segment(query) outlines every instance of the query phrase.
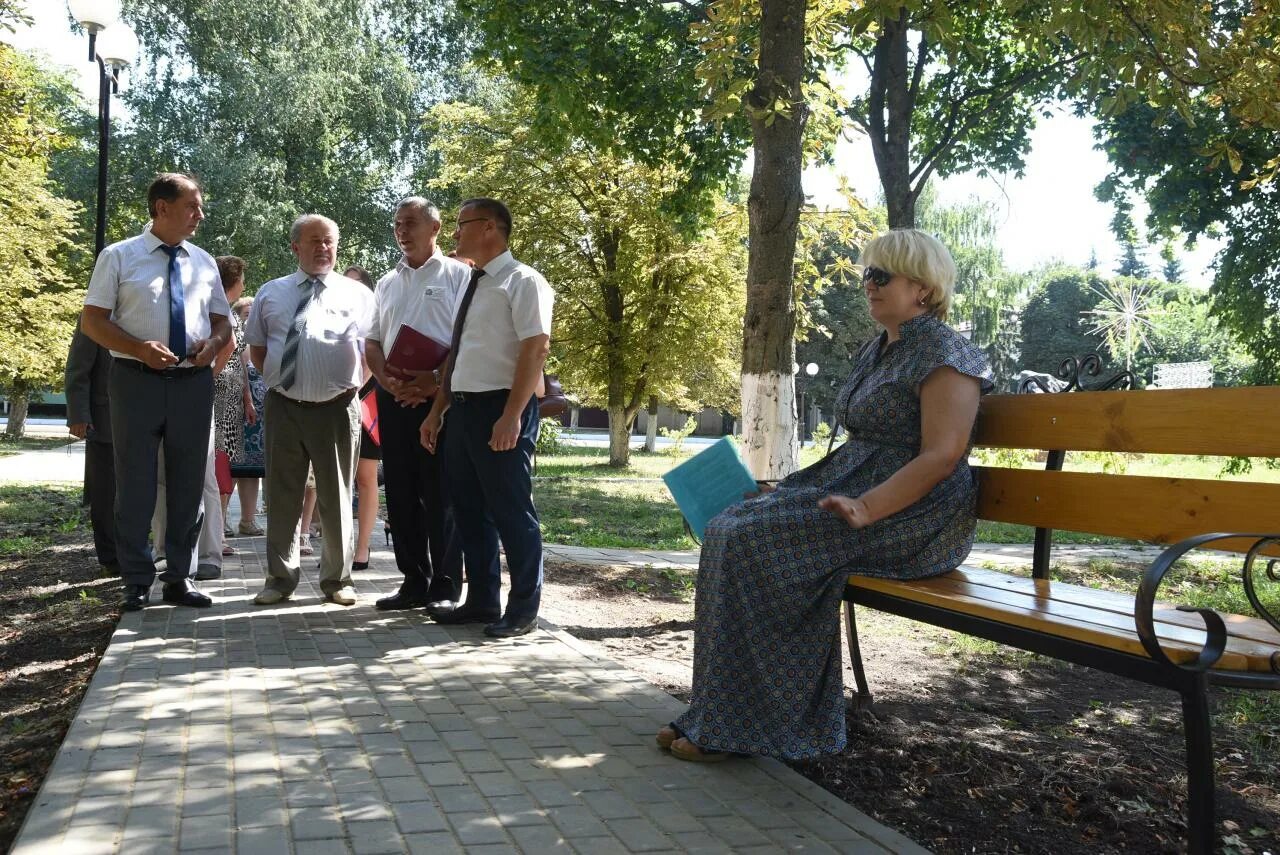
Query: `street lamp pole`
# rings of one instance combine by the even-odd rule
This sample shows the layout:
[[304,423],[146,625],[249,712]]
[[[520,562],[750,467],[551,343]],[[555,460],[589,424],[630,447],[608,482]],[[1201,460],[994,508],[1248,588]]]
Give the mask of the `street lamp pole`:
[[119,72],[134,62],[137,50],[137,38],[129,26],[118,20],[120,9],[119,0],[67,0],[70,14],[89,34],[89,59],[99,66],[99,134],[95,242],[95,260],[105,246],[106,207],[110,138],[110,97],[119,91]]

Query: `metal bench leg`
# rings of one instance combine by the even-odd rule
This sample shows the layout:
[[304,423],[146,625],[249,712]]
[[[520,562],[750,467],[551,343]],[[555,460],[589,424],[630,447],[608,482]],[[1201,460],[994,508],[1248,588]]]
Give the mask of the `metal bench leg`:
[[1182,700],[1187,759],[1188,789],[1188,850],[1191,855],[1210,855],[1214,850],[1215,826],[1215,782],[1212,747],[1212,733],[1207,691],[1207,679],[1201,674],[1182,694]]
[[853,709],[862,709],[870,707],[873,702],[873,697],[869,689],[862,662],[855,617],[855,607],[852,602],[844,601],[844,607],[845,625],[851,661],[854,673],[856,688],[852,702]]

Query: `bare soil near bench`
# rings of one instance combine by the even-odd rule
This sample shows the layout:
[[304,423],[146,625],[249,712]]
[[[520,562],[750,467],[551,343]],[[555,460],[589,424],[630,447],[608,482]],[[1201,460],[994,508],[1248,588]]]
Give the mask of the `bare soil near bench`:
[[[1184,851],[1185,771],[1179,698],[1168,692],[868,610],[859,611],[859,624],[875,705],[849,718],[849,748],[839,756],[795,764],[797,770],[867,813],[938,853],[1171,853]],[[550,620],[679,697],[688,699],[693,643],[693,610],[690,584],[680,571],[558,564],[548,567],[543,613]],[[1219,833],[1224,853],[1280,853],[1280,693],[1253,693],[1257,708],[1223,691],[1214,691]],[[853,683],[846,656],[846,686]]]

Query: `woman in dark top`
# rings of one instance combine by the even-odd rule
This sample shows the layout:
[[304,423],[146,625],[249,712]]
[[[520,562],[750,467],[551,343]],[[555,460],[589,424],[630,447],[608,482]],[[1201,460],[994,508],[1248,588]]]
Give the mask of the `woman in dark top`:
[[874,239],[862,250],[863,282],[872,315],[884,331],[860,350],[836,401],[836,415],[849,433],[845,443],[822,460],[716,516],[706,529],[697,582],[693,691],[689,710],[657,734],[657,742],[681,760],[718,761],[735,753],[798,759],[839,752],[847,743],[838,622],[842,594],[848,574],[913,579],[949,572],[966,558],[974,537],[976,487],[967,460],[980,395],[994,388],[984,354],[944,323],[953,295],[955,267],[945,246],[921,231],[893,230]]

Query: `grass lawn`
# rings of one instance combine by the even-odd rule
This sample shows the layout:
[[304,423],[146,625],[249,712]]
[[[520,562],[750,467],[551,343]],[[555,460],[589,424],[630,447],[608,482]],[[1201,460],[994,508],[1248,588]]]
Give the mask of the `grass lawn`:
[[87,510],[81,507],[82,488],[78,485],[40,484],[0,484],[0,556],[28,555],[48,545],[56,534],[68,534],[87,524]]
[[56,449],[64,447],[74,441],[69,437],[35,436],[26,436],[16,439],[0,434],[0,457],[28,451]]

